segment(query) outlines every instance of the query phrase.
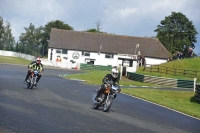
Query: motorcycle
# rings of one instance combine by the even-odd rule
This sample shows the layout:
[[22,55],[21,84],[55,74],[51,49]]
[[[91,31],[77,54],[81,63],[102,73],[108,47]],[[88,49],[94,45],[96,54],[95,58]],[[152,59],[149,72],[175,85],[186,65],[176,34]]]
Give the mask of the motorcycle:
[[35,86],[37,78],[38,78],[38,73],[40,73],[36,70],[35,70],[33,71],[32,71],[30,76],[29,77],[27,83],[27,88],[29,88],[33,89],[34,85]]
[[[106,89],[105,89],[104,93],[101,94],[97,99],[96,101],[95,96],[96,98],[97,93],[93,94],[93,98],[92,99],[94,103],[93,102],[93,107],[94,109],[98,109],[99,107],[103,107],[103,112],[105,112],[109,111],[110,108],[112,104],[114,98],[115,100],[116,96],[116,92],[117,90],[119,94],[120,93],[120,89],[121,90],[119,85],[106,85]],[[99,89],[94,90],[97,92],[98,90]]]

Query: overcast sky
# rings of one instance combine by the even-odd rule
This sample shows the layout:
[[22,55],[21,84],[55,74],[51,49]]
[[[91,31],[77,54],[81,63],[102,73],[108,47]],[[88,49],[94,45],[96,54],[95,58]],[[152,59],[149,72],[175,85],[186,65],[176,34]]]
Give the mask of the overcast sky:
[[113,33],[119,35],[123,35],[143,37],[147,36],[148,37],[156,36],[156,32],[154,31],[160,23],[167,16],[171,15],[172,12],[180,12],[186,16],[192,22],[196,29],[199,34],[196,36],[198,42],[194,45],[196,46],[194,50],[196,54],[200,53],[200,0],[0,0],[0,15],[4,20],[4,22],[7,21],[11,24],[12,32],[13,36],[14,35],[16,42],[19,38],[20,34],[25,32],[24,27],[29,27],[30,23],[34,24],[36,27],[43,26],[51,21],[60,20],[72,27],[73,27],[75,31],[82,31],[87,30],[92,28],[96,28],[96,24],[99,20],[101,23],[101,31],[109,33]]

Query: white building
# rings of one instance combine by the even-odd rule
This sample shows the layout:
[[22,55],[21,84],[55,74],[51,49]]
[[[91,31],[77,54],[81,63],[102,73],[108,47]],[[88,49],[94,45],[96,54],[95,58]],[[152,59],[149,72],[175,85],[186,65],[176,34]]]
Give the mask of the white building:
[[109,66],[107,65],[116,66],[124,66],[128,68],[126,69],[133,72],[136,71],[137,63],[137,58],[139,55],[145,57],[146,61],[146,64],[160,64],[166,62],[168,57],[169,57],[169,53],[159,41],[160,40],[154,39],[156,38],[138,37],[115,35],[101,33],[81,32],[69,30],[52,29],[51,32],[48,53],[48,61],[59,64],[63,67],[68,68],[79,68],[80,64],[81,63],[98,65]]

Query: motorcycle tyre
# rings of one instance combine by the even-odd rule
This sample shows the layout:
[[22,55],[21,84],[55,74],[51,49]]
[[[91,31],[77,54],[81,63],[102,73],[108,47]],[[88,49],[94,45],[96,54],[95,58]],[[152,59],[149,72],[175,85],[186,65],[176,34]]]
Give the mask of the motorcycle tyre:
[[112,104],[113,100],[113,98],[111,96],[110,98],[109,101],[110,99],[110,104],[108,106],[106,102],[103,107],[103,112],[108,112]]
[[33,86],[35,85],[31,84],[30,88],[33,89]]
[[100,105],[96,103],[93,104],[93,109],[98,109]]
[[27,88],[28,90],[31,85],[29,82],[27,85]]

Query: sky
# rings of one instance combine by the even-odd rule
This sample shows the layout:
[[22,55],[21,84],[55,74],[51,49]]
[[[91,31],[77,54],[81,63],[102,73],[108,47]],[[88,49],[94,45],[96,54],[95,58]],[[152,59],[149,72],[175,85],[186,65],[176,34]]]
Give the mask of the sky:
[[97,29],[97,23],[100,22],[100,27],[101,31],[118,35],[123,35],[141,37],[155,37],[157,33],[154,31],[160,23],[165,17],[170,16],[172,12],[180,12],[186,16],[192,22],[196,29],[199,34],[197,34],[197,43],[195,43],[195,47],[194,52],[199,55],[200,51],[200,0],[0,0],[0,15],[4,20],[4,24],[7,20],[11,25],[12,33],[16,41],[18,40],[21,33],[25,33],[24,27],[29,27],[30,23],[31,23],[37,27],[41,26],[45,26],[48,22],[58,20],[62,21],[70,26],[74,28],[75,31],[83,31],[94,28]]

